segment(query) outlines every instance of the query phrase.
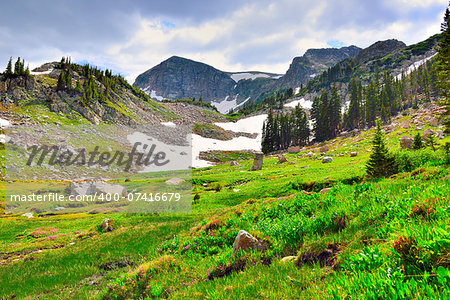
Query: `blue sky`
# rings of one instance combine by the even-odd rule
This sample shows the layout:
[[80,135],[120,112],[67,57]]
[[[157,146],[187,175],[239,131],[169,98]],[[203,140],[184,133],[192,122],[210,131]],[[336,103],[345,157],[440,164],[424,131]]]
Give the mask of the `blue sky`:
[[1,17],[0,22],[0,67],[6,64],[10,56],[24,58],[32,68],[45,62],[59,60],[61,56],[71,56],[73,61],[87,61],[125,75],[130,82],[139,74],[173,55],[182,56],[206,63],[225,71],[259,70],[276,73],[284,73],[295,56],[300,56],[309,48],[339,47],[353,45],[365,47],[379,40],[394,38],[410,44],[423,40],[439,31],[445,9],[448,5],[448,0],[277,0],[223,0],[207,1],[201,0],[181,1],[138,0],[120,1],[91,1],[45,0],[35,1],[18,0],[0,2]]

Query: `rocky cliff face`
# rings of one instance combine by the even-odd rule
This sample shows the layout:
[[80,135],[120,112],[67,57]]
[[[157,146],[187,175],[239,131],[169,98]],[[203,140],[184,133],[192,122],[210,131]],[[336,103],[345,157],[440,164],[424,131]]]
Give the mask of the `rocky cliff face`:
[[236,83],[229,75],[206,64],[175,56],[174,56],[138,76],[133,85],[151,94],[151,91],[155,91],[156,95],[171,99],[194,97],[198,99],[201,97],[208,102],[215,101],[221,101],[231,93]]
[[297,87],[308,82],[312,78],[326,70],[328,68],[333,66],[340,61],[356,56],[362,49],[355,46],[350,46],[348,47],[343,47],[339,49],[335,48],[319,49],[308,49],[303,56],[294,58],[287,72],[279,81],[280,85],[285,88],[293,87]]
[[355,57],[354,61],[359,64],[367,62],[374,59],[380,58],[394,52],[402,49],[406,47],[406,44],[400,41],[393,39],[389,39],[391,40],[379,41],[364,49],[359,52]]

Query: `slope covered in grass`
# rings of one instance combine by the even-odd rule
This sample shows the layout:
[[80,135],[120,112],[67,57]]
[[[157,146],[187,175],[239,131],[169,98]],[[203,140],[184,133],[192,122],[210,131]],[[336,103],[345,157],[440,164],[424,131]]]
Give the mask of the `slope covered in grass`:
[[[262,170],[250,172],[251,160],[241,160],[237,166],[226,164],[194,170],[192,183],[195,200],[191,214],[128,215],[120,214],[67,214],[27,219],[18,215],[3,215],[0,219],[0,277],[2,284],[0,297],[37,298],[111,299],[159,297],[176,299],[217,298],[371,298],[448,298],[450,238],[449,234],[450,178],[445,151],[416,150],[399,150],[399,138],[404,135],[410,136],[429,128],[425,123],[420,130],[414,125],[407,129],[397,126],[385,135],[386,144],[392,151],[401,153],[405,163],[398,174],[386,179],[368,180],[364,177],[365,165],[370,153],[373,130],[329,141],[326,155],[332,155],[333,163],[321,163],[320,145],[305,148],[300,153],[286,154],[287,163],[279,163],[276,157],[266,156]],[[266,252],[239,252],[233,255],[233,241],[241,229],[270,244]],[[114,219],[114,232],[104,232],[98,227],[105,218]],[[405,116],[395,122],[408,122],[411,117]],[[358,153],[356,157],[349,157],[352,150]],[[448,142],[448,137],[439,143]]]

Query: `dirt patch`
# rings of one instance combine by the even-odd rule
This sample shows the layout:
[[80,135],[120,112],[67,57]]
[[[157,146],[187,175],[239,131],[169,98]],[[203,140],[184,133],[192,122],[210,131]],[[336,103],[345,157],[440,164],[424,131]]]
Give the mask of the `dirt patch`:
[[300,266],[303,264],[314,264],[318,263],[322,267],[328,266],[333,268],[336,261],[336,256],[340,249],[339,244],[335,243],[328,243],[324,250],[309,249],[303,253],[299,257],[295,262],[296,266]]
[[24,251],[20,251],[5,253],[0,253],[0,265],[6,265],[11,263],[15,261],[19,261],[20,259],[24,259],[25,261],[29,261],[37,259],[33,257],[28,257],[28,255],[35,253],[39,253],[43,251],[44,250],[52,249],[56,249],[64,247],[66,245],[55,245],[57,246],[45,247],[41,247],[34,249]]
[[107,271],[114,270],[119,268],[123,268],[128,266],[132,266],[134,263],[130,260],[126,258],[120,258],[122,259],[110,262],[105,263],[99,266],[99,270],[100,269]]

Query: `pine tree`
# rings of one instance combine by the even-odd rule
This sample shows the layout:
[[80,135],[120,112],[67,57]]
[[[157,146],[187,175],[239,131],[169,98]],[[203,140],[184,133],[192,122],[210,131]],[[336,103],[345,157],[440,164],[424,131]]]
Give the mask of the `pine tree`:
[[360,109],[361,111],[360,103],[359,90],[357,82],[354,76],[353,78],[350,85],[350,101],[348,113],[347,117],[346,128],[347,130],[351,130],[355,128],[359,128],[360,124]]
[[11,77],[13,75],[12,64],[12,57],[10,57],[10,58],[7,65],[5,72],[6,77]]
[[31,76],[31,74],[28,64],[24,72],[24,75],[27,77]]
[[19,56],[15,64],[14,69],[14,75],[20,76],[21,74],[21,60]]
[[376,120],[376,131],[372,142],[373,146],[371,155],[366,165],[366,173],[369,178],[375,178],[389,176],[397,172],[397,168],[393,157],[388,151],[384,143],[383,137],[383,133],[381,131],[381,122],[378,120]]
[[374,80],[371,80],[367,88],[366,93],[366,122],[369,127],[374,126],[376,117],[379,115],[380,108],[377,89],[377,86]]
[[417,133],[414,138],[413,143],[413,144],[412,148],[416,150],[423,148],[422,138],[420,134],[421,133]]
[[309,143],[310,131],[309,123],[307,117],[306,113],[302,110],[300,109],[302,113],[302,116],[300,120],[298,120],[298,126],[300,138],[300,145],[305,145]]
[[438,80],[436,84],[440,91],[441,97],[441,105],[445,106],[445,111],[442,115],[443,120],[446,127],[446,132],[450,133],[450,66],[450,11],[448,7],[445,12],[444,19],[443,23],[441,25],[441,29],[443,37],[440,42],[438,48],[437,63],[437,78]]
[[62,69],[60,74],[58,78],[57,84],[57,88],[55,88],[59,91],[64,89],[65,87],[65,77],[64,70]]
[[315,118],[314,123],[314,127],[315,139],[320,142],[326,140],[329,136],[330,130],[329,106],[328,93],[324,90],[319,98],[316,101],[317,101],[316,105],[313,101],[313,106],[315,105],[314,118]]
[[334,138],[336,137],[339,130],[341,119],[341,100],[339,95],[337,86],[334,85],[331,89],[330,101],[329,106],[329,125],[327,139]]
[[77,79],[76,84],[75,90],[79,92],[82,92],[82,88],[80,80],[78,80]]
[[274,124],[273,113],[272,109],[269,109],[267,120],[264,123],[264,134],[262,138],[262,151],[265,153],[269,153],[274,151],[274,136],[275,134],[273,126]]

